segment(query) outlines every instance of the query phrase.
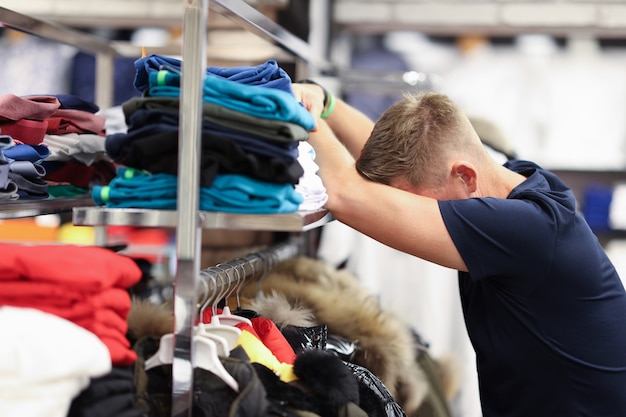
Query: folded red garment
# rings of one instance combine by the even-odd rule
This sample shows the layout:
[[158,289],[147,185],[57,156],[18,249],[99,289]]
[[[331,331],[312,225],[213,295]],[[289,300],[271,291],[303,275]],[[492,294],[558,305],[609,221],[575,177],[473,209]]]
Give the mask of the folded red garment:
[[[0,282],[0,305],[9,305],[17,307],[29,307],[39,309],[75,322],[81,320],[94,320],[109,321],[111,326],[124,326],[131,307],[131,302],[129,294],[125,290],[116,288],[104,290],[103,293],[90,296],[81,295],[76,298],[76,292],[70,290],[66,291],[70,296],[65,297],[49,284],[23,282],[19,285],[10,282]],[[39,291],[45,288],[51,289],[51,297],[45,297]],[[33,291],[34,287],[38,290]]]
[[58,109],[48,118],[49,124],[47,134],[61,135],[69,133],[90,133],[105,136],[105,123],[106,119],[102,116],[90,113],[86,111],[70,109]]
[[130,344],[126,337],[126,333],[128,329],[128,324],[124,321],[111,325],[107,322],[96,320],[78,320],[72,322],[92,332],[100,337],[107,337],[112,340],[116,340],[120,345],[129,348]]
[[[107,347],[110,353],[113,365],[127,366],[133,364],[136,359],[136,354],[130,347],[130,342],[126,336],[128,325],[126,320],[113,311],[106,311],[103,309],[97,311],[92,308],[86,308],[86,303],[77,304],[74,309],[62,309],[45,305],[33,305],[25,299],[21,300],[13,300],[9,302],[0,301],[0,305],[9,305],[15,307],[35,308],[46,313],[55,315],[72,322],[77,325],[95,334]],[[81,314],[77,314],[76,308],[82,308]],[[86,310],[91,310],[87,315]]]
[[18,300],[35,305],[39,305],[43,304],[61,308],[68,308],[85,298],[85,293],[82,291],[77,291],[65,285],[60,285],[56,283],[25,281],[23,280],[2,280],[0,283],[0,305],[5,304],[9,304],[9,300]]
[[129,288],[140,281],[142,273],[136,263],[128,257],[104,248],[93,246],[65,245],[37,245],[0,243],[0,283],[4,280],[22,280],[48,282],[54,282],[65,285],[78,291],[95,292],[114,287]]
[[128,329],[127,314],[123,316],[116,312],[112,310],[104,308],[94,310],[94,321],[103,325],[104,327],[114,329],[124,335],[125,335]]
[[74,323],[93,333],[106,345],[110,352],[113,365],[130,365],[134,363],[137,357],[135,352],[131,348],[130,342],[126,336],[126,331],[121,332],[119,328],[109,326],[105,323],[96,320],[83,322],[79,321]]
[[49,182],[68,183],[81,188],[89,188],[95,173],[96,173],[96,166],[92,165],[88,166],[78,161],[66,161],[62,166],[51,171],[47,171],[47,172],[43,179]]
[[17,96],[13,94],[2,94],[0,97],[0,120],[10,120],[15,121],[23,119],[39,120],[43,120],[51,116],[61,105],[57,97],[53,96]]
[[21,119],[22,120],[0,123],[0,133],[4,135],[9,135],[16,141],[18,141],[24,144],[33,145],[38,145],[42,144],[48,127],[48,121],[46,120],[41,121]]
[[130,311],[131,307],[131,300],[130,296],[126,290],[121,288],[109,288],[111,289],[106,289],[98,293],[92,295],[91,299],[92,304],[95,306],[96,310],[110,310],[116,312],[117,314],[126,318]]

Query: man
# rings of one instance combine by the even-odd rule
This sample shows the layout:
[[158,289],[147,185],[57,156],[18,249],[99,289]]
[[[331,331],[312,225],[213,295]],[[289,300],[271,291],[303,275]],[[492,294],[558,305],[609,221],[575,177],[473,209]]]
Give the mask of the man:
[[335,103],[323,107],[324,90],[315,84],[295,84],[294,93],[319,121],[309,140],[316,151],[316,161],[329,196],[327,207],[337,220],[393,248],[459,271],[459,286],[467,330],[476,352],[483,417],[626,416],[626,293],[616,271],[583,218],[577,213],[574,193],[553,174],[532,163],[514,160],[501,165],[489,156],[468,119],[450,99],[440,94],[408,95],[385,112],[375,124],[346,103],[327,94]]

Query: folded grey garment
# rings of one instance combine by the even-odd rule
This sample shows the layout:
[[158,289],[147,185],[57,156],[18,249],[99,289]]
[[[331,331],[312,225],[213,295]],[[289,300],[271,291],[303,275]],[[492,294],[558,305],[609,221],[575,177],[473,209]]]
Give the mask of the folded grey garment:
[[497,124],[491,120],[481,116],[472,115],[468,115],[468,118],[474,129],[483,143],[492,149],[505,155],[509,159],[515,159],[517,156],[512,144]]
[[18,188],[17,184],[9,179],[5,187],[0,189],[0,201],[10,201],[19,199]]
[[48,191],[48,183],[40,178],[35,177],[29,178],[23,176],[14,172],[9,172],[9,179],[13,181],[17,185],[18,191],[22,191],[29,194],[40,195],[45,195]]
[[14,145],[14,142],[11,136],[7,135],[4,135],[0,134],[0,150],[11,146]]
[[[226,108],[213,103],[203,102],[203,119],[227,128],[251,134],[269,140],[287,142],[308,140],[308,132],[300,125],[293,123],[279,120],[262,118]],[[139,109],[179,111],[179,99],[170,97],[135,97],[122,104],[122,108],[127,121],[134,112]]]
[[301,126],[295,123],[257,117],[223,107],[210,103],[203,103],[203,117],[204,119],[223,126],[248,133],[267,139],[277,141],[301,141],[308,140],[308,132]]
[[10,171],[20,175],[27,178],[34,178],[32,177],[40,178],[46,175],[46,171],[44,167],[40,164],[35,164],[29,161],[12,161],[9,165]]
[[0,159],[0,189],[4,189],[8,187],[9,179],[10,166],[8,161],[1,159]]

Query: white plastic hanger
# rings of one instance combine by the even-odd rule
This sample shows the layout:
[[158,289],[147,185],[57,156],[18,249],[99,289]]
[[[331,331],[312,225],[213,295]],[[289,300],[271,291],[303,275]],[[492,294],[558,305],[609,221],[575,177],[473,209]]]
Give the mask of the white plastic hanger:
[[[239,392],[238,382],[227,371],[219,358],[215,342],[207,338],[201,337],[192,337],[193,349],[192,364],[193,368],[201,368],[214,374],[224,381],[230,387],[236,392]],[[169,333],[161,336],[159,348],[156,353],[145,361],[145,369],[148,370],[157,366],[168,364],[172,364],[173,360],[174,345],[175,343],[174,334]]]
[[[252,326],[252,322],[246,317],[236,315],[232,313],[228,304],[228,298],[233,295],[231,294],[236,291],[237,302],[237,306],[240,307],[239,298],[239,291],[243,288],[242,284],[244,281],[245,276],[240,273],[236,266],[225,264],[236,273],[236,277],[234,285],[231,285],[229,290],[224,297],[226,301],[221,313],[217,314],[217,316],[221,324],[235,326],[241,323],[245,323]],[[221,265],[219,264],[215,266],[221,269]],[[222,270],[227,274],[228,269]]]
[[[217,277],[213,270],[207,269],[205,275],[207,278],[207,283],[212,284],[216,294],[212,298],[212,302],[207,302],[201,307],[200,316],[204,318],[204,312],[208,305],[208,304],[212,304],[212,316],[209,323],[202,322],[197,326],[201,326],[203,331],[215,334],[224,338],[227,342],[228,350],[232,350],[237,344],[241,331],[239,328],[233,326],[221,324],[217,312],[217,304],[219,301],[228,290],[228,288],[224,288],[224,284],[222,284],[222,292],[218,291]],[[218,277],[223,281],[224,277]]]
[[215,342],[218,356],[228,357],[230,354],[229,342],[223,337],[216,333],[207,332],[203,325],[203,316],[204,306],[210,302],[210,296],[208,283],[204,279],[200,279],[200,283],[204,291],[204,295],[200,304],[198,307],[200,311],[199,324],[193,327],[194,336],[207,338],[212,340]]

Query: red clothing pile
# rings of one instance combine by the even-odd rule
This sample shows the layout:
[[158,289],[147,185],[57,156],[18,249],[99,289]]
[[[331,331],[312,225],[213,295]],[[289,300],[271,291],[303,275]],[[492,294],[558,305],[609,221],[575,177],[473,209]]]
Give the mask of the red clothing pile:
[[128,327],[127,318],[131,305],[131,300],[127,289],[141,280],[141,271],[133,260],[104,248],[87,246],[65,245],[34,245],[0,244],[0,305],[35,308],[64,318],[90,331],[100,338],[109,350],[113,365],[129,365],[135,362],[136,356],[126,336]]
[[82,110],[61,108],[61,103],[56,96],[29,96],[21,97],[11,94],[2,94],[0,98],[0,127],[3,134],[11,136],[16,143],[22,143],[30,145],[39,145],[43,143],[46,134],[62,135],[69,133],[90,133],[105,136],[105,118]]

